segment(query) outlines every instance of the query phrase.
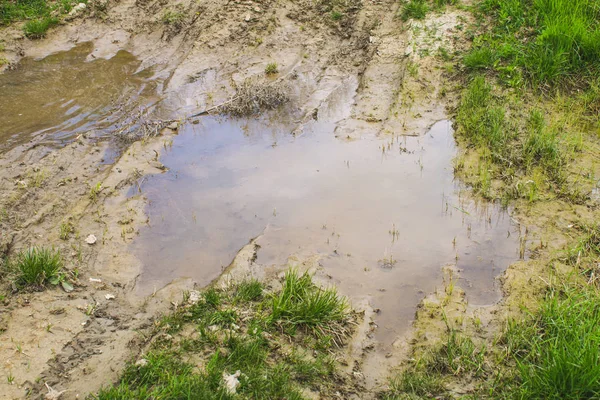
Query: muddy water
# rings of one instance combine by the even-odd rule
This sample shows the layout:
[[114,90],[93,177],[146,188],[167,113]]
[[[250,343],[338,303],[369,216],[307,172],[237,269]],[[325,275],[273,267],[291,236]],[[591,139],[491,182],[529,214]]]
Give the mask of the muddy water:
[[58,142],[71,139],[82,133],[100,136],[114,131],[125,114],[140,105],[150,101],[154,95],[156,84],[150,79],[151,71],[137,71],[141,63],[127,51],[120,51],[109,59],[93,59],[90,55],[93,49],[92,43],[83,43],[70,50],[53,54],[41,60],[37,60],[27,57],[21,60],[16,69],[0,75],[0,149],[23,143],[33,138],[42,138],[48,142]]
[[150,178],[142,188],[150,200],[150,228],[143,230],[136,249],[144,261],[145,269],[139,282],[142,291],[151,291],[178,277],[190,276],[202,284],[214,279],[249,239],[261,235],[258,263],[284,266],[290,255],[308,256],[318,254],[325,270],[340,289],[355,299],[368,295],[373,306],[381,309],[379,338],[387,343],[408,327],[420,298],[441,284],[441,267],[455,262],[461,271],[462,283],[472,304],[488,304],[499,299],[496,276],[518,257],[518,229],[512,225],[508,214],[495,206],[481,206],[461,195],[461,189],[453,180],[452,159],[455,153],[451,124],[441,120],[423,137],[385,138],[367,137],[352,142],[335,138],[335,123],[313,123],[298,137],[292,136],[288,127],[256,121],[231,121],[205,118],[200,125],[187,125],[162,160],[171,169],[167,173]]

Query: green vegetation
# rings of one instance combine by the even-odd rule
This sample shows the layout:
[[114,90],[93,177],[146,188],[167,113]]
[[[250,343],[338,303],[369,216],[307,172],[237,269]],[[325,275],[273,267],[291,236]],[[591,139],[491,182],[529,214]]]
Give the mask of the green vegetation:
[[597,398],[600,394],[600,292],[593,286],[573,284],[569,286],[553,288],[546,296],[538,310],[521,320],[509,320],[506,328],[491,350],[482,346],[476,346],[470,338],[449,328],[446,339],[420,356],[417,360],[391,381],[389,390],[384,397],[389,399],[414,398],[445,398],[450,395],[449,388],[459,382],[467,382],[477,378],[477,382],[470,391],[473,398],[506,399],[572,399]]
[[458,3],[458,0],[407,0],[402,6],[399,10],[399,15],[404,22],[410,19],[415,19],[417,20],[424,19],[429,11],[433,9],[437,9],[438,10],[447,5],[454,5]]
[[44,18],[30,20],[26,22],[23,29],[26,36],[33,39],[36,39],[44,37],[49,29],[50,28],[58,24],[59,20],[54,17],[42,17]]
[[166,10],[162,17],[162,22],[167,25],[170,25],[177,28],[181,28],[185,19],[185,15],[182,11],[174,10]]
[[47,283],[53,282],[58,276],[63,266],[62,260],[59,252],[51,249],[32,247],[18,253],[12,263],[12,266],[16,274],[16,281],[17,285],[23,287],[27,286],[36,287],[42,287]]
[[343,15],[344,14],[338,11],[332,11],[331,14],[331,19],[334,21],[338,21],[342,19]]
[[518,388],[513,388],[519,398],[536,399],[571,399],[598,398],[600,394],[600,294],[596,288],[591,286],[558,288],[549,293],[538,312],[530,319],[510,324],[504,338],[506,348],[515,359],[521,383]]
[[265,68],[265,74],[270,75],[278,73],[278,64],[274,62],[267,64],[267,66]]
[[[507,299],[506,311],[512,313],[496,338],[485,337],[486,329],[478,315],[471,323],[457,322],[453,327],[446,320],[446,304],[433,305],[432,315],[441,315],[448,325],[435,345],[418,343],[410,360],[390,383],[390,390],[382,397],[397,399],[455,398],[524,399],[579,399],[600,397],[600,301],[598,261],[600,254],[600,227],[597,222],[597,207],[591,204],[589,195],[597,183],[598,130],[600,123],[600,3],[592,0],[481,0],[470,6],[477,19],[465,29],[474,45],[459,57],[464,85],[456,113],[456,137],[463,150],[455,165],[456,173],[484,197],[520,207],[520,212],[541,220],[543,230],[550,225],[572,241],[569,246],[549,252],[542,240],[535,250],[528,246],[534,257],[544,257],[530,262],[541,270],[536,289],[519,288],[520,279],[527,279],[527,286],[539,276],[509,279],[509,291],[519,291]],[[578,203],[576,221],[561,227],[543,221],[554,218],[551,206],[568,207]],[[432,5],[424,1],[412,1],[403,7],[408,18],[417,18],[421,9]],[[520,252],[526,252],[522,242]]]
[[479,6],[482,14],[490,17],[491,28],[487,34],[475,36],[473,50],[465,56],[465,65],[473,69],[494,67],[508,82],[523,73],[528,78],[534,88],[540,83],[557,84],[588,85],[588,80],[597,80],[600,72],[600,9],[596,0],[483,0]]
[[44,37],[49,29],[60,22],[59,16],[69,13],[77,3],[87,3],[87,0],[62,0],[53,2],[46,0],[0,0],[0,26],[9,24],[20,21],[26,21],[23,27],[23,31],[27,37],[35,39]]
[[[316,287],[308,274],[301,275],[292,270],[287,272],[280,292],[266,295],[262,283],[255,280],[244,281],[224,290],[211,288],[200,294],[186,294],[184,305],[158,322],[152,346],[142,359],[129,364],[117,385],[100,391],[95,399],[121,399],[144,398],[171,399],[191,398],[214,399],[304,399],[303,388],[310,388],[327,397],[337,392],[344,393],[342,378],[335,373],[336,363],[330,355],[334,341],[315,334],[317,326],[324,325],[331,334],[332,325],[327,321],[333,314],[340,325],[342,320],[349,321],[349,314],[336,314],[347,303],[331,291]],[[280,329],[286,323],[294,324],[298,328],[293,335]],[[343,335],[345,331],[341,325],[337,335]]]
[[401,10],[400,15],[403,21],[407,21],[409,19],[423,19],[426,15],[429,10],[429,6],[426,0],[410,0],[403,5]]
[[7,25],[15,21],[31,19],[50,15],[51,8],[47,0],[26,0],[22,1],[0,0],[0,25]]

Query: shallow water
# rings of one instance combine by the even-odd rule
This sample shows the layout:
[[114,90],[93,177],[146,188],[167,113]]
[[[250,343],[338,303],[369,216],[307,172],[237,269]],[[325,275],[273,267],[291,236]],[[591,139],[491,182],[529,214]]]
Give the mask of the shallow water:
[[[250,239],[259,236],[258,263],[284,268],[290,255],[319,256],[321,265],[341,291],[353,299],[368,297],[373,307],[380,308],[378,338],[388,344],[411,323],[418,301],[441,284],[442,266],[456,263],[470,304],[489,304],[501,298],[496,278],[518,255],[519,229],[512,224],[508,213],[496,205],[477,205],[453,179],[452,160],[456,152],[450,121],[439,121],[422,137],[378,137],[374,134],[354,141],[336,138],[338,122],[349,117],[357,82],[350,81],[336,89],[319,112],[319,120],[306,123],[302,131],[284,118],[238,120],[204,117],[199,124],[185,124],[160,160],[171,169],[166,173],[149,177],[141,187],[149,202],[150,226],[143,228],[132,249],[142,260],[144,267],[137,286],[140,293],[149,293],[180,277],[192,277],[201,285],[212,281]],[[0,149],[38,137],[49,143],[67,141],[84,132],[100,137],[115,131],[131,111],[156,97],[157,80],[153,80],[151,71],[136,72],[140,64],[131,54],[122,51],[109,60],[88,60],[92,45],[84,44],[41,60],[24,59],[18,70],[0,75]],[[168,94],[158,110],[175,118],[193,102],[183,91]]]
[[40,60],[24,57],[18,65],[17,69],[0,74],[0,149],[5,149],[25,142],[34,138],[41,138],[48,143],[58,143],[72,139],[82,133],[98,136],[105,135],[117,129],[119,123],[127,112],[151,100],[155,94],[156,82],[151,79],[151,71],[137,71],[141,63],[127,51],[120,51],[110,59],[88,59],[93,47],[92,43],[83,43],[68,51],[58,52]]
[[421,298],[441,284],[441,267],[456,262],[471,304],[487,304],[497,301],[500,295],[495,279],[518,255],[518,231],[505,211],[495,206],[479,206],[467,197],[461,198],[461,188],[453,180],[452,159],[456,151],[449,121],[440,121],[423,137],[385,138],[369,137],[354,141],[344,141],[334,137],[334,123],[313,123],[301,137],[293,137],[285,126],[267,125],[260,121],[240,121],[205,119],[200,125],[188,125],[174,141],[172,148],[161,160],[171,171],[150,178],[142,189],[150,200],[150,227],[143,229],[135,248],[146,266],[138,284],[148,292],[178,277],[189,276],[204,285],[215,278],[248,240],[262,234],[257,262],[284,266],[289,255],[322,255],[321,263],[336,285],[345,293],[354,297],[371,296],[373,307],[381,308],[379,338],[387,342],[408,327]]

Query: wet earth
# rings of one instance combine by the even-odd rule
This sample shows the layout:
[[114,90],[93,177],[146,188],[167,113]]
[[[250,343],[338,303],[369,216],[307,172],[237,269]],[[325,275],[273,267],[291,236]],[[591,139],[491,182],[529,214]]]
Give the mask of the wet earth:
[[[455,263],[470,304],[482,305],[494,303],[501,297],[496,278],[518,256],[519,228],[512,223],[509,213],[496,205],[475,203],[453,176],[453,159],[456,153],[451,121],[439,120],[421,137],[370,134],[351,140],[335,135],[339,122],[347,118],[357,86],[351,84],[319,112],[319,118],[304,124],[301,135],[295,135],[295,124],[275,115],[244,119],[209,116],[181,125],[178,137],[165,145],[161,161],[169,171],[143,179],[133,192],[141,190],[149,201],[149,222],[130,248],[142,260],[143,272],[136,285],[140,294],[150,294],[177,278],[190,277],[203,286],[215,279],[249,240],[259,236],[258,263],[285,268],[289,256],[306,257],[317,255],[331,282],[352,299],[367,298],[373,307],[379,310],[377,338],[387,344],[409,327],[419,300],[441,283],[441,267]],[[82,132],[94,131],[100,137],[114,131],[128,108],[151,98],[156,86],[151,71],[138,71],[139,61],[123,50],[110,59],[90,60],[91,43],[40,60],[24,59],[19,69],[0,76],[1,138],[3,147],[35,137],[58,142],[74,138]],[[86,79],[90,84],[83,90],[77,81]],[[173,104],[188,101],[174,94]]]

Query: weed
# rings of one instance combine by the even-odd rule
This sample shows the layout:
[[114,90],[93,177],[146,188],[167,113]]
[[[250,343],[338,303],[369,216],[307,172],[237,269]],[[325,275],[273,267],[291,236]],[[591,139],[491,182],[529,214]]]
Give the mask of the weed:
[[278,64],[274,62],[271,62],[270,64],[269,62],[265,68],[265,74],[267,75],[271,75],[276,74],[279,72],[278,69]]
[[43,38],[46,34],[49,29],[54,26],[58,24],[59,20],[54,17],[47,16],[42,18],[30,20],[26,22],[23,28],[25,34],[28,38],[35,39]]
[[0,67],[4,66],[5,65],[9,64],[9,63],[8,59],[4,57],[0,57]]
[[17,284],[21,286],[35,286],[40,287],[49,282],[57,277],[63,265],[61,257],[59,252],[53,249],[32,247],[17,254],[12,266],[16,270],[17,276]]

